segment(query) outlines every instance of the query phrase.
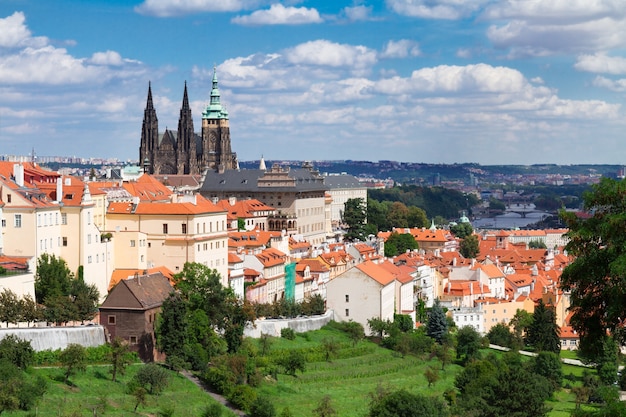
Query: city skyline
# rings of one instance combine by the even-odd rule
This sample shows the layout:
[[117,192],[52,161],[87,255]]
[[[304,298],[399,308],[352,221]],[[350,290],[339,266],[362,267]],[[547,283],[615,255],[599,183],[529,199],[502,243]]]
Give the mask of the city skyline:
[[176,128],[186,80],[195,128],[199,132],[202,111],[208,103],[214,66],[217,71],[222,101],[230,116],[232,147],[241,160],[276,159],[307,160],[390,160],[433,163],[476,162],[485,165],[550,163],[565,164],[622,164],[626,159],[626,148],[623,144],[626,79],[626,10],[618,0],[556,2],[484,0],[461,2],[450,0],[399,0],[352,2],[233,0],[59,1],[6,0],[0,6],[0,153],[52,155],[137,159],[148,86],[150,81],[161,131]]

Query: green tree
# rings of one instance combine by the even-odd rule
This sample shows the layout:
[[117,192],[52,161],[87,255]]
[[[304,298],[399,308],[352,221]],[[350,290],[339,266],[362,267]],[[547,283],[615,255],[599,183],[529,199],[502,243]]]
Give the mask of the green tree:
[[348,335],[352,341],[354,346],[360,341],[364,339],[365,335],[363,326],[359,323],[351,320],[351,321],[344,323],[343,329]]
[[528,245],[529,249],[547,249],[545,242],[538,240],[531,240]]
[[566,234],[569,239],[566,249],[575,259],[564,270],[561,277],[561,288],[570,293],[571,324],[577,331],[580,337],[580,352],[584,357],[593,360],[602,353],[607,332],[614,335],[620,345],[626,341],[626,335],[623,330],[623,320],[626,315],[626,286],[623,281],[626,274],[626,234],[622,232],[626,229],[626,200],[622,197],[626,191],[626,180],[615,180],[603,177],[591,190],[583,195],[583,208],[591,215],[587,216],[577,216],[574,212],[561,211],[560,216],[570,230]]
[[325,359],[326,361],[330,361],[336,354],[339,350],[340,346],[336,339],[332,338],[324,338],[322,341],[322,346],[324,350],[325,355]]
[[167,371],[157,364],[149,363],[142,366],[137,372],[133,378],[132,382],[137,386],[144,388],[150,395],[158,395],[166,388],[169,383],[169,377]]
[[27,369],[33,363],[35,355],[34,350],[31,345],[30,341],[20,339],[11,333],[0,340],[0,360],[6,360],[20,369],[23,370]]
[[439,375],[438,370],[432,367],[427,367],[424,373],[425,376],[428,383],[429,388],[439,380]]
[[518,340],[522,340],[522,339],[526,334],[533,322],[533,315],[525,310],[517,309],[515,314],[513,318],[511,319],[510,324],[513,327],[515,335]]
[[387,205],[376,200],[368,198],[367,203],[367,220],[368,226],[375,226],[376,231],[387,231],[391,229],[387,216],[388,212],[388,207]]
[[562,370],[562,363],[558,355],[553,352],[548,352],[544,351],[539,353],[532,361],[532,371],[537,374],[545,377],[551,382],[555,390],[560,389],[563,377]]
[[417,416],[424,417],[445,417],[449,416],[449,411],[447,406],[441,399],[437,398],[424,396],[420,394],[413,394],[403,389],[396,391],[390,392],[374,398],[370,404],[368,417],[413,417]]
[[470,362],[463,371],[456,376],[455,383],[461,394],[457,404],[457,415],[469,415],[485,417],[498,417],[502,416],[521,417],[542,417],[547,415],[548,410],[544,402],[553,393],[553,387],[547,379],[540,375],[535,374],[526,369],[519,359],[518,354],[500,359],[492,356],[486,359]]
[[158,317],[155,333],[156,337],[157,346],[160,351],[166,354],[166,360],[168,364],[175,365],[185,361],[185,347],[188,343],[187,305],[184,301],[179,293],[172,292],[163,302],[162,306],[162,310]]
[[393,325],[387,320],[383,320],[378,317],[373,317],[367,320],[368,326],[370,330],[370,333],[373,333],[377,335],[381,338],[383,337],[385,333],[389,333],[390,327]]
[[38,305],[28,293],[20,301],[20,305],[19,305],[21,316],[21,321],[26,322],[29,327],[30,323],[38,321],[42,318],[42,313]]
[[486,336],[488,337],[489,343],[514,349],[519,348],[517,339],[508,326],[503,323],[498,323],[490,329]]
[[110,350],[107,355],[108,362],[111,364],[112,381],[115,382],[118,374],[124,374],[127,366],[133,362],[132,357],[128,343],[123,339],[119,337],[115,337],[110,344]]
[[618,357],[619,347],[612,337],[605,337],[603,343],[603,348],[601,354],[596,357],[596,368],[598,377],[603,384],[607,385],[611,385],[616,382],[618,374]]
[[367,210],[365,201],[360,198],[351,198],[346,201],[344,205],[344,209],[342,213],[342,221],[346,226],[347,230],[343,238],[348,241],[365,241],[365,226],[367,219]]
[[66,263],[62,258],[58,258],[54,255],[49,255],[44,252],[37,261],[37,269],[35,277],[35,289],[36,301],[41,304],[45,304],[44,300],[49,297],[60,296],[65,296],[69,295],[73,276]]
[[317,406],[313,411],[313,415],[317,417],[330,417],[335,416],[338,414],[332,405],[331,399],[329,395],[325,395],[320,401]]
[[56,323],[57,325],[64,324],[70,321],[75,320],[78,314],[76,310],[76,306],[68,295],[50,295],[45,298],[44,302],[43,317],[46,322],[51,323]]
[[443,309],[440,304],[438,298],[435,302],[428,315],[428,319],[426,324],[427,331],[427,335],[431,337],[441,344],[444,338],[448,331],[448,325],[447,321],[446,316]]
[[5,411],[25,410],[24,411],[30,410],[37,400],[42,397],[47,388],[46,381],[41,377],[32,377],[11,362],[5,359],[0,359],[0,414]]
[[388,219],[389,223],[392,227],[399,228],[404,228],[409,227],[408,218],[409,214],[409,210],[407,206],[401,202],[396,201],[392,203],[389,209],[388,214]]
[[559,354],[561,349],[560,336],[560,330],[556,322],[556,316],[553,309],[546,306],[540,298],[533,314],[533,321],[528,330],[527,341],[534,348],[536,352],[545,351],[553,352]]
[[427,216],[425,211],[419,207],[413,206],[408,206],[408,213],[407,218],[408,226],[414,228],[418,228],[425,227],[429,225]]
[[83,281],[82,272],[80,275],[71,281],[70,290],[70,295],[75,306],[76,316],[72,319],[79,321],[92,320],[97,312],[100,296],[99,292],[95,284],[87,284]]
[[465,258],[472,259],[477,257],[479,253],[479,241],[477,235],[470,235],[465,238],[460,242],[459,249],[460,254]]
[[418,249],[418,243],[412,235],[408,233],[402,233],[393,232],[388,238],[385,243],[385,257],[392,257],[404,253],[408,250]]
[[21,317],[20,310],[20,304],[19,300],[17,296],[14,292],[7,288],[5,288],[0,294],[0,322],[5,322],[7,327],[11,324],[17,324]]
[[86,368],[87,357],[85,348],[78,344],[70,344],[59,354],[59,361],[65,369],[64,374],[64,382],[67,384],[70,377],[78,372],[84,372]]
[[432,352],[435,357],[441,362],[441,371],[445,370],[445,366],[452,362],[452,354],[448,345],[444,343],[440,345],[436,343],[432,348]]
[[251,417],[276,417],[276,411],[274,406],[272,402],[265,396],[258,396],[251,406],[248,415]]
[[289,353],[283,356],[279,359],[278,364],[284,368],[286,374],[290,375],[295,377],[298,370],[304,372],[306,368],[306,360],[304,355],[301,351],[297,350],[290,350]]
[[481,335],[471,326],[463,326],[458,331],[456,336],[457,340],[456,354],[458,359],[462,359],[465,364],[470,360],[478,357],[481,346]]
[[460,223],[450,227],[450,231],[454,234],[454,236],[460,239],[464,239],[469,236],[473,235],[473,228],[471,224],[467,223],[463,222],[465,223]]

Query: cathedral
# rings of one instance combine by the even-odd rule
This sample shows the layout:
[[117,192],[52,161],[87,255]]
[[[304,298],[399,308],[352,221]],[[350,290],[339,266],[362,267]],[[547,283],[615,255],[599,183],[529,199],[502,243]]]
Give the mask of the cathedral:
[[201,174],[207,169],[217,172],[221,172],[238,168],[237,156],[231,149],[228,111],[221,105],[217,77],[214,69],[209,103],[202,114],[202,125],[201,134],[195,133],[191,110],[189,105],[186,82],[184,89],[183,99],[177,131],[167,129],[161,134],[158,130],[158,121],[152,98],[151,84],[149,84],[147,102],[144,114],[139,153],[140,163],[143,167],[145,172],[152,174]]

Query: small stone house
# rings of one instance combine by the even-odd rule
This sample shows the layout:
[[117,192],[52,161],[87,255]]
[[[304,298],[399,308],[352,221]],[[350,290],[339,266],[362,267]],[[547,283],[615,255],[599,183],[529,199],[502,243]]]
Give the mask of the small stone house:
[[99,309],[101,325],[105,328],[105,332],[110,340],[116,337],[120,337],[128,342],[133,350],[137,351],[141,359],[146,362],[162,359],[156,350],[155,327],[155,322],[163,302],[173,290],[168,278],[159,272],[143,275],[138,274],[128,279],[122,280],[112,289]]

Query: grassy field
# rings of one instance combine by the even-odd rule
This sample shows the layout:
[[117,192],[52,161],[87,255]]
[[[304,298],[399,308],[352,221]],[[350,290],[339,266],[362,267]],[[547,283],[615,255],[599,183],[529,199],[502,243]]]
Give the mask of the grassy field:
[[[112,382],[108,366],[90,366],[85,373],[74,376],[70,379],[71,384],[67,385],[62,382],[61,369],[51,368],[45,368],[32,370],[45,376],[49,381],[48,391],[39,403],[37,408],[27,412],[5,412],[2,416],[35,416],[39,417],[78,416],[126,416],[130,415],[147,416],[158,416],[164,411],[173,410],[173,416],[199,416],[204,408],[215,401],[208,394],[184,377],[174,372],[170,373],[169,384],[165,391],[157,396],[147,395],[147,405],[138,405],[137,414],[132,413],[136,403],[134,397],[126,393],[126,382],[130,380],[139,367],[135,365],[129,367],[125,375],[120,378],[118,382]],[[235,415],[224,409],[223,417],[231,417]]]
[[[268,397],[276,407],[278,414],[287,406],[295,417],[310,417],[324,396],[328,396],[339,417],[364,417],[367,413],[370,396],[379,389],[406,389],[411,392],[440,397],[449,389],[453,389],[455,375],[463,368],[454,364],[447,365],[445,370],[441,371],[441,363],[435,359],[423,359],[408,355],[404,357],[368,341],[362,341],[355,344],[341,331],[325,328],[321,330],[298,335],[295,340],[272,338],[265,362],[282,356],[291,349],[298,349],[305,353],[307,360],[305,373],[298,372],[296,377],[278,373],[277,379],[265,378],[258,389],[259,394]],[[172,372],[168,388],[160,396],[148,396],[147,404],[138,406],[137,414],[133,413],[136,398],[126,393],[126,384],[132,377],[140,365],[132,365],[117,383],[111,382],[108,366],[90,366],[86,373],[72,377],[70,386],[62,383],[62,369],[44,368],[32,370],[45,376],[49,381],[49,389],[36,409],[28,413],[22,412],[2,413],[7,416],[126,416],[131,415],[154,416],[168,415],[177,416],[199,416],[206,406],[215,401],[210,396],[184,377]],[[547,405],[552,408],[549,417],[568,417],[575,407],[574,395],[562,388]],[[578,386],[584,369],[575,366],[563,365],[563,376],[572,375],[564,383]],[[330,360],[326,362],[323,346],[327,340],[334,340],[339,348]],[[430,367],[439,369],[439,380],[429,388],[424,372]],[[261,357],[262,347],[258,339],[250,342]],[[231,417],[235,415],[225,409],[222,416]]]
[[[301,335],[293,341],[275,338],[270,350],[275,354],[291,349],[306,349],[316,352],[315,346],[321,346],[322,340],[332,338],[340,342],[342,346],[336,357],[329,362],[323,361],[308,363],[306,371],[294,377],[279,374],[277,381],[266,380],[259,389],[260,393],[270,398],[280,413],[287,406],[295,417],[309,417],[325,395],[330,396],[332,405],[341,417],[364,417],[367,413],[370,395],[380,387],[392,389],[404,388],[412,392],[435,396],[442,396],[445,390],[454,388],[454,377],[462,368],[454,364],[446,366],[445,371],[439,371],[440,379],[430,388],[424,374],[429,366],[440,370],[441,364],[435,359],[425,360],[410,356],[402,357],[396,353],[379,347],[368,341],[363,341],[352,347],[351,342],[340,333],[326,329]],[[552,410],[548,417],[568,417],[575,408],[575,396],[563,388],[547,404]],[[566,381],[573,385],[580,385],[583,368],[567,365],[563,365],[563,375],[573,375],[574,381]],[[347,354],[345,350],[350,350],[353,354]]]

